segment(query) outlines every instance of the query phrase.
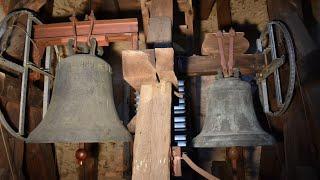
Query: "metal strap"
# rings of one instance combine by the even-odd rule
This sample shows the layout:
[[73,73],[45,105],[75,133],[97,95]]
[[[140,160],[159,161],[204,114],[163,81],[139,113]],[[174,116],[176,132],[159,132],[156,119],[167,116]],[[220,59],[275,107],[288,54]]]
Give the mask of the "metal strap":
[[231,28],[229,32],[229,52],[228,67],[228,73],[230,77],[233,73],[234,59],[233,53],[234,49],[234,39],[236,35],[236,34],[235,30]]
[[184,153],[182,154],[182,158],[191,168],[202,176],[209,180],[218,180],[220,179],[216,177],[211,174],[210,174],[198,166]]
[[219,51],[221,63],[222,69],[224,74],[227,74],[227,64],[224,54],[224,48],[223,37],[223,33],[220,31],[219,30],[216,34],[216,35],[218,42]]

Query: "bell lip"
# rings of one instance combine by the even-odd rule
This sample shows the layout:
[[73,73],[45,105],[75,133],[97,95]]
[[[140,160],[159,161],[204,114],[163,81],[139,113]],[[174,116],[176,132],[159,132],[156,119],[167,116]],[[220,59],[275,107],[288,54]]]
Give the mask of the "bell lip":
[[[191,145],[195,148],[218,148],[238,146],[242,147],[263,146],[271,146],[275,144],[276,140],[270,135],[266,133],[261,133],[263,134],[247,134],[229,135],[225,135],[219,136],[215,135],[211,136],[203,136],[200,134],[194,138],[193,139]],[[233,137],[237,137],[238,138],[233,138]]]

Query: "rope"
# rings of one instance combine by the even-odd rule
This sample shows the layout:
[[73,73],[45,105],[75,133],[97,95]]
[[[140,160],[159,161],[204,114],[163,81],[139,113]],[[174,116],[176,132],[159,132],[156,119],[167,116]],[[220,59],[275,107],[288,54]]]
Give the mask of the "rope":
[[4,147],[6,154],[9,165],[10,170],[13,180],[15,180],[14,172],[13,171],[13,167],[10,156],[8,149],[8,148],[4,135],[3,129],[1,124],[0,123],[0,128],[2,139],[4,146]]
[[28,36],[31,42],[35,47],[36,48],[38,53],[39,53],[39,50],[36,44],[29,33],[28,33],[21,27],[17,25],[13,25],[11,26],[16,27],[24,32],[26,36]]

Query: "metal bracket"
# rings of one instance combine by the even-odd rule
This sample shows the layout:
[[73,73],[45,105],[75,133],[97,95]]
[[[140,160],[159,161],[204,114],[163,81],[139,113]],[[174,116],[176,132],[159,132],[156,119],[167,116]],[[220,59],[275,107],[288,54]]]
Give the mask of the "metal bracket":
[[[4,118],[2,112],[0,115],[0,121],[9,133],[15,137],[21,139],[25,140],[24,136],[25,134],[25,119],[26,107],[27,95],[29,74],[29,70],[32,70],[38,72],[44,76],[44,81],[43,104],[43,117],[47,110],[49,102],[50,94],[50,86],[51,80],[55,77],[50,73],[51,69],[51,61],[52,47],[46,47],[45,68],[40,68],[38,67],[30,61],[29,62],[30,56],[30,42],[31,42],[30,38],[27,34],[25,40],[23,62],[22,66],[18,64],[12,62],[0,56],[0,65],[18,72],[23,74],[22,75],[21,93],[20,100],[20,104],[19,121],[18,132],[15,132]],[[34,16],[32,14],[28,14],[26,33],[28,34],[32,34],[32,24],[34,23],[38,24],[42,24],[42,22]]]

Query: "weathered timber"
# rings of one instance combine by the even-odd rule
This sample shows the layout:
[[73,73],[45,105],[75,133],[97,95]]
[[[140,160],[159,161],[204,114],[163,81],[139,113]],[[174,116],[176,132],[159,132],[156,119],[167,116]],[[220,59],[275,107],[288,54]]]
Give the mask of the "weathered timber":
[[[26,28],[27,16],[25,15],[19,15],[21,16],[17,16],[16,25],[20,27],[21,28],[14,27],[13,28],[12,33],[10,36],[9,42],[9,46],[7,48],[6,53],[14,58],[22,61],[24,49],[25,33],[25,32],[20,28],[25,29]],[[47,0],[36,0],[32,1],[8,1],[8,12],[12,11],[12,10],[24,8],[27,9],[37,12],[47,3]],[[6,32],[10,33],[9,31]]]
[[[202,46],[202,51],[201,49],[202,55],[208,55],[216,53],[219,53],[219,49],[218,42],[216,35],[216,33],[206,33],[205,36]],[[236,32],[236,35],[234,39],[234,47],[233,52],[234,54],[238,54],[245,53],[248,49],[250,45],[248,41],[244,36],[244,33],[242,32]],[[229,45],[229,33],[223,33],[223,39],[224,49],[225,53],[228,53]],[[227,57],[229,56],[224,56]]]
[[137,114],[136,131],[133,154],[133,171],[132,178],[133,180],[166,179],[170,179],[170,154],[171,132],[171,101],[172,85],[168,82],[161,82],[156,84],[142,85],[141,90],[141,98],[138,112]]
[[151,44],[152,43],[160,44],[162,46],[168,46],[171,44],[172,40],[172,27],[171,29],[172,24],[172,20],[168,17],[151,17],[149,20],[148,32],[147,37],[147,43]]
[[157,82],[155,65],[155,57],[154,50],[137,51],[131,50],[126,50],[122,52],[123,78],[135,89],[140,89],[141,84]]
[[[95,20],[94,23],[94,28],[92,31],[92,35],[104,34],[123,33],[134,33],[138,32],[137,19],[133,18],[129,19],[125,19],[105,20]],[[55,37],[73,37],[74,35],[72,22],[68,22],[64,23],[47,24],[39,25],[34,25],[34,39],[48,38]],[[84,35],[88,35],[90,31],[90,21],[80,21],[76,22],[76,31],[78,36]]]
[[209,18],[207,17],[209,17],[212,10],[214,4],[216,0],[201,0],[200,3],[200,16],[201,20],[205,20]]
[[156,68],[157,74],[160,80],[160,82],[163,81],[167,81],[177,86],[178,82],[174,72],[174,52],[173,48],[155,48],[156,64]]
[[[53,145],[51,144],[26,144],[25,147],[25,164],[24,164],[26,168],[27,169],[26,174],[30,179],[40,179],[55,180],[58,178],[57,171],[57,166],[55,160]],[[39,124],[42,119],[42,110],[43,109],[39,108],[30,107],[28,113],[29,111],[28,122],[28,127],[30,133],[38,124]]]
[[217,0],[217,7],[216,5],[217,10],[217,14],[218,26],[219,30],[228,30],[230,27],[232,23],[231,10],[230,4],[230,0]]
[[[177,58],[176,61],[178,69],[178,75],[187,76],[193,76],[212,75],[216,74],[218,70],[221,70],[220,58],[219,54],[214,54],[210,56],[199,56],[181,57]],[[235,55],[234,58],[235,65],[233,66],[236,68],[240,68],[240,72],[243,74],[254,74],[263,68],[264,64],[264,56],[261,54],[243,54],[239,55]]]
[[172,41],[172,33],[173,11],[173,0],[152,0],[150,9],[149,14],[150,14],[150,18],[144,16],[144,21],[148,21],[147,36],[146,34],[147,39],[147,43],[152,44],[163,47],[164,46],[170,46],[170,45]]
[[[20,101],[21,86],[21,82],[19,79],[11,77],[12,76],[5,76],[5,78],[1,79],[0,80],[0,84],[3,84],[3,86],[0,86],[0,96],[2,99],[7,101],[19,103]],[[30,106],[35,107],[42,108],[42,97],[43,93],[42,93],[41,89],[38,88],[32,85],[29,85],[27,100],[27,105]]]
[[168,81],[177,86],[177,80],[174,73],[174,53],[172,48],[158,48],[154,49],[149,49],[140,51],[134,50],[128,50],[122,51],[122,55],[123,77],[134,89],[139,90],[142,84],[150,84],[155,83],[159,81]]
[[[270,19],[280,20],[285,23],[291,34],[294,44],[297,57],[297,76],[296,89],[290,105],[286,113],[281,116],[281,120],[283,121],[284,149],[284,156],[285,166],[284,173],[287,179],[313,179],[309,176],[316,173],[319,166],[320,155],[316,152],[320,150],[319,125],[315,125],[319,123],[319,82],[320,78],[318,73],[319,69],[319,65],[318,60],[320,56],[320,53],[313,40],[310,36],[304,24],[300,11],[302,8],[300,3],[295,4],[296,1],[286,0],[283,1],[269,0],[267,2],[269,15]],[[284,78],[289,78],[286,70],[284,73]],[[272,79],[269,84],[273,84]],[[277,119],[270,119],[273,121]]]
[[173,0],[153,0],[151,1],[150,16],[151,18],[156,17],[169,17],[171,20],[172,22],[173,18]]
[[148,1],[146,0],[141,0],[140,3],[141,8],[141,12],[143,20],[143,25],[144,35],[147,35],[148,33],[149,17],[150,19],[149,14],[149,10],[146,3]]

